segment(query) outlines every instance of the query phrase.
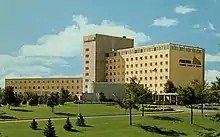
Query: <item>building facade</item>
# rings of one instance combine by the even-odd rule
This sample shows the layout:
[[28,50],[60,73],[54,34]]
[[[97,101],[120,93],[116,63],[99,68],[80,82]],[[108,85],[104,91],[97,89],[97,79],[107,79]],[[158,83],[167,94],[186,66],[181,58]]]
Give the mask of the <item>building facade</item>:
[[172,43],[167,43],[163,44],[159,44],[129,49],[115,51],[106,54],[106,82],[123,83],[129,83],[130,79],[129,78],[133,76],[136,76],[140,82],[142,84],[150,89],[150,90],[162,93],[164,88],[164,84],[169,80],[173,82],[177,87],[177,85],[184,86],[188,85],[191,81],[196,79],[200,81],[200,82],[204,82],[204,65],[205,51],[201,48]]
[[105,35],[97,34],[93,35],[87,36],[84,37],[83,52],[83,92],[85,93],[89,92],[89,85],[93,82],[105,82],[105,72],[106,58],[105,54],[111,51],[115,51],[121,49],[133,48],[134,46],[134,41],[135,40],[124,37],[117,37]]
[[94,90],[90,90],[89,85],[93,85],[90,83],[98,82],[123,83],[129,83],[129,78],[133,76],[137,77],[141,84],[153,91],[160,93],[162,93],[164,88],[164,84],[169,80],[173,82],[176,86],[178,85],[183,86],[188,85],[190,81],[197,79],[202,82],[204,82],[204,66],[205,50],[201,48],[179,44],[171,43],[158,44],[134,48],[134,40],[123,37],[115,37],[97,34],[84,37],[84,41],[83,68],[83,93],[89,92]]
[[21,78],[17,79],[5,79],[5,86],[10,86],[14,87],[14,91],[21,94],[24,92],[33,92],[41,94],[55,92],[53,93],[60,92],[61,90],[61,88],[67,89],[71,94],[81,94],[82,92],[82,78]]

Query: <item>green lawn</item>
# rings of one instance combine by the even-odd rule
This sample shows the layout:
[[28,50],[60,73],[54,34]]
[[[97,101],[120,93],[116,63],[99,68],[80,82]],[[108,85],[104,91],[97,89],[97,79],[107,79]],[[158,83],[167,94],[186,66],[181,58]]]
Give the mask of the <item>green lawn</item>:
[[[55,107],[54,112],[56,113],[52,113],[51,110],[51,108],[46,106],[47,105],[31,106],[27,106],[15,107],[11,107],[11,111],[7,106],[4,106],[0,107],[0,112],[6,112],[6,116],[9,118],[13,119],[14,118],[19,119],[36,118],[40,118],[59,117],[74,116],[77,114],[78,108],[77,104],[69,103],[65,105],[60,105]],[[116,114],[129,113],[123,109],[119,108],[119,106],[115,105],[95,104],[80,104],[80,112],[84,115],[91,115],[110,114]]]
[[[87,124],[91,126],[91,127],[80,128],[75,126],[73,127],[81,132],[66,132],[63,128],[64,120],[53,121],[55,126],[57,135],[60,137],[70,137],[74,136],[81,137],[140,137],[162,137],[168,135],[177,137],[180,136],[186,136],[193,137],[197,136],[199,131],[203,132],[208,130],[212,131],[216,131],[220,129],[220,124],[209,120],[205,116],[201,117],[200,113],[195,114],[195,124],[191,125],[190,126],[189,115],[190,114],[183,113],[179,114],[171,114],[144,116],[146,117],[137,116],[133,117],[133,126],[129,126],[129,117],[101,118],[85,119]],[[29,123],[0,123],[0,132],[9,137],[43,137],[42,130],[34,131],[29,128]],[[45,121],[39,123],[39,128],[44,128]],[[70,120],[74,123],[75,123],[75,120]]]

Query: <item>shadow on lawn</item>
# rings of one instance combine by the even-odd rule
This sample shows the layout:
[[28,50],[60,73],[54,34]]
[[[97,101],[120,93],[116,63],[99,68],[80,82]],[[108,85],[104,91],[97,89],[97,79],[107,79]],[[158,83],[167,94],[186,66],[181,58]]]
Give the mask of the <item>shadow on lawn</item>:
[[194,123],[195,126],[203,129],[207,131],[215,131],[215,129],[211,128],[207,128],[203,126],[195,124]]
[[32,110],[22,109],[11,109],[9,110],[20,112],[34,112]]
[[72,129],[67,132],[80,132],[80,131],[76,129]]
[[18,119],[16,117],[4,115],[0,115],[0,119]]
[[175,137],[184,136],[182,135],[186,136],[186,133],[174,131],[175,130],[167,130],[160,128],[159,128],[156,126],[146,126],[139,124],[138,123],[138,127],[139,127],[144,130],[148,132],[154,133],[158,134],[163,135],[174,137]]
[[176,122],[185,122],[180,118],[176,117],[162,116],[150,116],[154,118],[152,119],[163,120]]
[[57,115],[66,116],[76,116],[78,115],[70,113],[60,112],[56,112],[53,114]]

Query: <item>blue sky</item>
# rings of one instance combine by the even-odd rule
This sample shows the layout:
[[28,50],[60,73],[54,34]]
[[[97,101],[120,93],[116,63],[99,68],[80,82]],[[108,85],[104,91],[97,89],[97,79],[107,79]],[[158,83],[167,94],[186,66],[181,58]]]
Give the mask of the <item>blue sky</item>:
[[67,0],[63,1],[59,0],[21,0],[17,1],[13,0],[0,0],[0,44],[1,48],[0,53],[0,77],[2,85],[5,77],[46,77],[69,76],[80,76],[82,73],[82,39],[83,35],[87,35],[95,33],[100,33],[119,36],[126,35],[135,39],[136,45],[145,45],[157,43],[174,42],[192,45],[197,45],[206,49],[206,78],[210,81],[214,80],[216,76],[220,76],[220,49],[217,49],[216,44],[220,42],[220,19],[218,15],[220,12],[220,0],[170,0],[165,3],[161,0],[138,0],[134,1],[120,0],[111,0],[107,1],[101,0]]

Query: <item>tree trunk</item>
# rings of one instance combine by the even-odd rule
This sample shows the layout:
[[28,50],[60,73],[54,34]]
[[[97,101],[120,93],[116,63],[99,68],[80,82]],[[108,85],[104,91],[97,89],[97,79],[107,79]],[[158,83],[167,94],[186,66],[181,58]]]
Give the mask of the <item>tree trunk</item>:
[[191,122],[190,120],[191,124],[193,124],[193,107],[191,103]]
[[129,114],[130,120],[129,123],[131,127],[132,124],[132,109],[133,108],[129,107]]
[[201,111],[203,117],[203,115],[204,109],[203,104],[202,102]]
[[54,107],[51,107],[52,111],[53,113],[54,111]]
[[144,106],[142,101],[142,116],[144,116]]

